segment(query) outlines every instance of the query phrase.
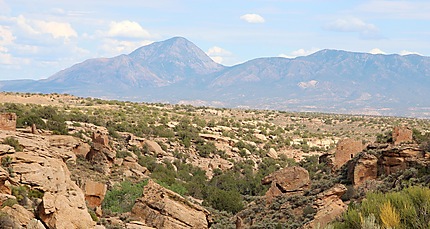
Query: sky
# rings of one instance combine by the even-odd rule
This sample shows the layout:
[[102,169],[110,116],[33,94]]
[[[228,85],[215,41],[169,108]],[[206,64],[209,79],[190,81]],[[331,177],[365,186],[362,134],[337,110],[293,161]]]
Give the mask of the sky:
[[308,55],[323,49],[332,49],[379,54],[414,54],[430,56],[430,1],[426,0],[347,0],[180,0],[124,0],[120,1],[104,0],[0,0],[0,80],[31,79],[44,79],[66,68],[90,58],[109,57],[130,53],[138,47],[177,36],[185,37],[206,52],[214,61],[229,66],[241,63],[258,57],[278,57],[293,58],[299,56]]

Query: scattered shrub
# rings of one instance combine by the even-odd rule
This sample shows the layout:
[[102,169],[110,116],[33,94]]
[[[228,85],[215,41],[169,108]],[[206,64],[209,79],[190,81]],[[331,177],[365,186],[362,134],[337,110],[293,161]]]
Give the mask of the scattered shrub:
[[13,147],[15,150],[15,151],[19,152],[23,150],[23,148],[19,143],[19,142],[16,138],[12,137],[7,137],[3,140],[3,144],[9,145]]
[[108,190],[102,204],[102,209],[115,213],[119,213],[130,212],[134,204],[136,199],[142,196],[143,191],[143,187],[147,184],[147,180],[140,182],[135,184],[129,181],[124,181],[119,184],[115,186],[110,190]]
[[[341,222],[334,223],[335,228],[364,228],[363,224],[378,224],[376,228],[380,227],[389,228],[426,228],[430,227],[428,219],[430,218],[430,188],[426,187],[413,186],[397,192],[393,192],[384,194],[380,193],[369,193],[366,195],[366,199],[357,205],[351,205],[343,216],[343,218]],[[372,217],[375,217],[374,221]]]

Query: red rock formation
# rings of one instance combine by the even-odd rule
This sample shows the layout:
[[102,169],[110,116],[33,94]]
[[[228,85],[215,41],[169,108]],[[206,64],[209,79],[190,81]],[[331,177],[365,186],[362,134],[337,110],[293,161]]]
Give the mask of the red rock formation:
[[266,193],[266,201],[270,202],[277,196],[284,194],[288,194],[291,195],[296,194],[300,194],[309,189],[310,185],[310,180],[308,171],[301,167],[295,166],[293,167],[287,167],[283,169],[277,171],[269,175],[262,179],[262,184],[271,184],[271,186]]
[[351,180],[355,186],[358,186],[365,182],[365,181],[370,180],[376,179],[378,175],[378,158],[375,156],[367,153],[363,153],[360,158],[356,161],[349,164],[348,169],[348,174],[349,180]]
[[105,135],[98,132],[93,132],[93,134],[92,139],[93,143],[97,143],[107,147],[109,146],[109,140],[108,135]]
[[304,228],[318,228],[322,228],[343,214],[347,210],[347,205],[339,198],[345,193],[347,189],[344,185],[340,184],[336,184],[335,186],[327,190],[322,193],[318,194],[317,199],[315,202],[314,207],[317,211],[316,215],[315,215],[313,220],[304,226]]
[[142,219],[149,226],[157,228],[176,228],[180,229],[195,228],[202,228],[200,229],[208,228],[212,222],[209,211],[197,205],[191,203],[181,196],[173,192],[162,187],[150,179],[148,183],[145,187],[142,198],[137,199],[132,211],[132,216]]
[[15,131],[16,131],[16,123],[17,117],[15,113],[3,113],[5,114],[0,114],[0,130]]
[[87,206],[91,208],[95,208],[101,206],[101,204],[105,196],[107,189],[107,188],[106,184],[101,183],[93,181],[87,181],[85,184],[85,199],[87,203]]
[[335,169],[339,169],[341,167],[347,162],[353,158],[356,154],[364,150],[364,146],[361,140],[346,139],[342,139],[344,140],[341,140],[337,143],[335,155],[333,164]]
[[413,135],[412,137],[413,131],[406,127],[395,127],[392,134],[394,145],[398,145],[405,142],[412,142],[413,140]]

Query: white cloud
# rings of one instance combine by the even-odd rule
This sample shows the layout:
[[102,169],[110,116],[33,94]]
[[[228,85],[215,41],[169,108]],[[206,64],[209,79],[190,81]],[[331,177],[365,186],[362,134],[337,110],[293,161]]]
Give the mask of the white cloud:
[[231,52],[222,48],[218,47],[219,46],[215,46],[213,47],[209,49],[208,48],[207,55],[211,56],[215,55],[219,56],[220,55],[222,56],[231,55]]
[[106,34],[110,37],[135,38],[147,38],[151,37],[150,33],[146,30],[138,23],[133,21],[125,20],[126,21],[115,22],[111,22],[109,30]]
[[265,21],[265,19],[261,16],[257,14],[247,14],[243,15],[239,18],[249,23],[264,23]]
[[8,45],[13,43],[13,42],[16,38],[13,34],[11,30],[7,27],[3,26],[0,25],[0,46]]
[[131,41],[127,41],[112,39],[109,38],[104,40],[100,48],[104,55],[109,57],[121,54],[124,54],[129,53],[142,46],[148,45],[154,42],[152,41],[147,40],[143,41],[137,41],[135,42]]
[[359,33],[361,38],[368,39],[379,39],[382,37],[379,33],[379,29],[376,25],[369,23],[366,22],[358,18],[352,17],[347,17],[349,18],[338,19],[330,23],[326,24],[325,29],[338,32],[355,32]]
[[310,55],[321,50],[322,49],[317,48],[313,48],[309,50],[301,49],[300,49],[293,51],[289,54],[282,54],[278,55],[279,57],[290,58],[294,58],[300,56],[305,56]]
[[421,56],[423,55],[417,52],[415,52],[404,50],[402,50],[399,54],[403,56],[404,55],[410,55],[414,54],[417,55],[421,55]]
[[0,64],[3,64],[8,65],[12,64],[12,56],[9,52],[8,54],[8,50],[7,46],[12,45],[15,39],[16,39],[12,33],[7,27],[3,26],[0,25]]
[[65,23],[50,21],[52,22],[42,21],[35,21],[35,24],[38,30],[42,33],[44,33],[52,35],[54,39],[64,37],[62,38],[68,39],[72,37],[78,37],[77,33],[72,27],[69,23]]
[[368,23],[365,22],[358,18],[350,17],[352,18],[338,19],[336,20],[328,24],[327,24],[326,28],[330,30],[344,32],[371,32],[378,31],[378,29],[375,25]]
[[378,48],[375,48],[369,51],[370,54],[385,54],[383,55],[387,54],[387,53]]
[[23,15],[19,15],[18,17],[14,19],[19,28],[26,33],[30,35],[34,35],[49,34],[55,39],[59,38],[63,38],[68,41],[72,37],[77,37],[78,35],[76,31],[72,27],[69,23],[58,22],[54,21],[32,20],[26,19]]
[[29,23],[26,18],[22,15],[20,15],[16,18],[14,18],[18,27],[23,31],[28,34],[32,35],[41,34],[33,28]]
[[224,49],[217,46],[215,46],[213,47],[208,49],[208,50],[206,53],[208,56],[212,58],[212,60],[218,63],[222,64],[226,61],[225,60],[232,57],[232,53],[229,51]]
[[304,89],[309,88],[315,88],[317,86],[318,82],[319,81],[313,80],[311,80],[307,82],[300,82],[297,84],[300,88]]

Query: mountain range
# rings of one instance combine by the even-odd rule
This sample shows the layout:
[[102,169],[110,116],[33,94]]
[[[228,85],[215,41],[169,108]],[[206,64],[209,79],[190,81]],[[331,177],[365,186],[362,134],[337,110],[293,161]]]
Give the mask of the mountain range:
[[307,56],[292,58],[272,57],[255,59],[233,66],[224,66],[215,62],[193,43],[182,37],[176,37],[141,47],[127,55],[120,55],[115,57],[90,59],[61,71],[46,79],[36,81],[30,80],[0,81],[0,91],[55,93],[67,93],[79,96],[136,101],[174,103],[210,106],[320,112],[418,117],[430,118],[430,112],[430,65],[430,57],[415,55],[388,55],[350,52],[338,50],[322,50]]

